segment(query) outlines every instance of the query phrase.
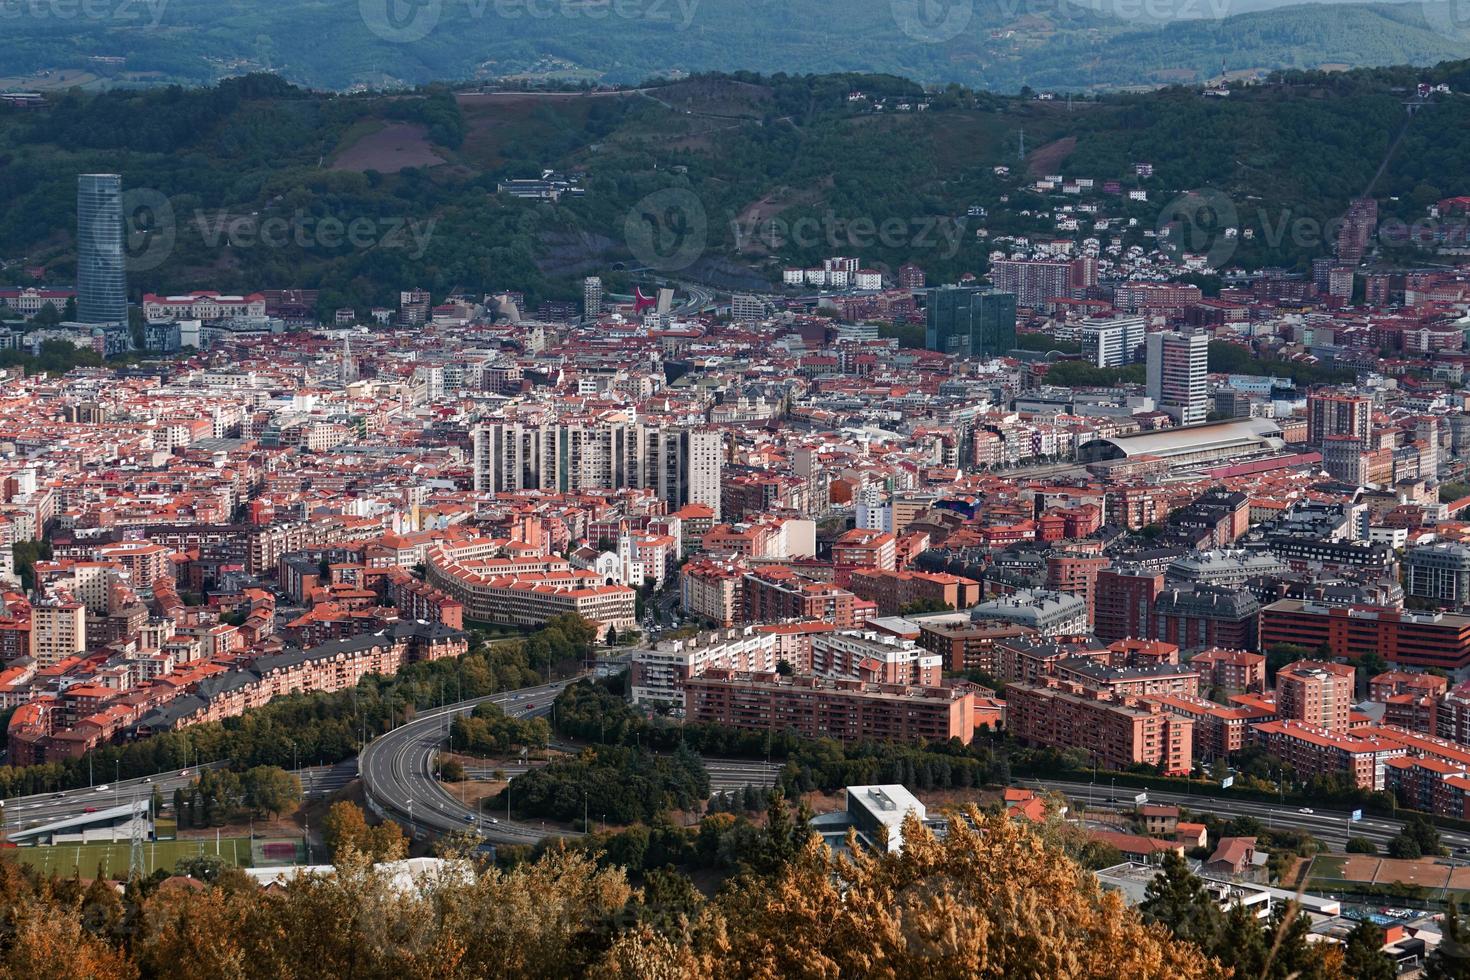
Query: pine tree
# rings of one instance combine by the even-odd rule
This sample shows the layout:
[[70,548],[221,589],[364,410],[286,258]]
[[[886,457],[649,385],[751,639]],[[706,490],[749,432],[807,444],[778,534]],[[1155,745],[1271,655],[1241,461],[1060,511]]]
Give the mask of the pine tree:
[[1460,916],[1462,910],[1458,902],[1452,901],[1448,903],[1442,929],[1442,939],[1427,957],[1425,975],[1428,980],[1470,980],[1470,929]]
[[1206,892],[1202,881],[1190,871],[1184,858],[1175,851],[1165,855],[1161,871],[1148,885],[1140,909],[1146,921],[1163,923],[1179,938],[1195,943],[1205,950],[1213,946],[1222,926],[1220,911],[1214,899]]
[[1358,980],[1394,980],[1397,973],[1393,961],[1381,951],[1385,940],[1384,931],[1369,920],[1361,920],[1349,934],[1344,951],[1344,964],[1348,975]]
[[1268,952],[1265,939],[1265,931],[1253,911],[1236,902],[1224,917],[1222,927],[1215,944],[1209,951],[1225,965],[1234,967],[1235,976],[1255,978],[1263,975]]

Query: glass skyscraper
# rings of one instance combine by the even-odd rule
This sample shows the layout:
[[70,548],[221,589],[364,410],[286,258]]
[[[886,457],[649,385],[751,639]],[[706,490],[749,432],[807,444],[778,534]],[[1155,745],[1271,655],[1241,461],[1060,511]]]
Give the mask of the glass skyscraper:
[[981,287],[943,286],[930,291],[927,302],[926,348],[962,357],[982,359],[1003,355],[1016,347],[1016,297],[1012,294]]
[[78,264],[77,269],[77,320],[85,324],[127,323],[121,179],[117,174],[83,174],[78,176],[77,221]]

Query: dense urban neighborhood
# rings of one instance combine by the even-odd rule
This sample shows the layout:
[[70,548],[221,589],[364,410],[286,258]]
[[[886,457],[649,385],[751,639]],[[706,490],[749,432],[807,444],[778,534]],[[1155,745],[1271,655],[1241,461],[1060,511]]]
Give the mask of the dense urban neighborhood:
[[[311,93],[242,60],[215,86],[0,84],[0,197],[35,219],[0,223],[0,976],[640,976],[1470,977],[1470,320],[1470,148],[1460,146],[1470,68],[1273,70],[1130,94],[970,91],[878,75],[678,76],[634,87],[519,75],[459,84]],[[1344,167],[1242,151],[1218,187],[1207,172],[1246,121],[1268,119],[1283,145],[1333,146]],[[1218,126],[1185,151],[1159,140],[1161,118]],[[1356,148],[1344,128],[1369,104],[1393,125]],[[891,179],[904,166],[931,168],[922,186]]]

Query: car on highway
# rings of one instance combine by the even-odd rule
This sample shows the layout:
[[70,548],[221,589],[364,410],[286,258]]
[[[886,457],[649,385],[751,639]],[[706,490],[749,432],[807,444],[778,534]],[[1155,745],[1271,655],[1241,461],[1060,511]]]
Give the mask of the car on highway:
[[105,792],[109,790],[109,786],[105,784],[95,787],[95,792]]
[[489,817],[489,822],[493,824],[498,824],[498,819],[494,817]]
[[181,769],[178,774],[181,777],[187,777],[189,774],[189,769]]
[[463,819],[466,823],[471,824],[475,824],[475,819],[474,815],[470,814],[466,814]]
[[89,807],[84,808],[83,812],[86,814],[96,813],[98,808],[89,806]]
[[1299,808],[1298,813],[1308,815],[1313,815],[1314,813],[1313,809],[1307,807]]
[[65,792],[58,792],[52,795],[52,799],[64,799],[66,795]]

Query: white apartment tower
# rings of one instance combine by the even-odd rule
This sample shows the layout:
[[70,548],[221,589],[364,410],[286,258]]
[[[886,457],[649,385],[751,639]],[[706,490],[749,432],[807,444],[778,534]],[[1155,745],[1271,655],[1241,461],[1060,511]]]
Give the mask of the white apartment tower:
[[1146,322],[1142,316],[1123,315],[1109,318],[1086,317],[1079,326],[1078,331],[1083,355],[1096,367],[1121,367],[1135,362],[1137,349],[1145,344]]
[[524,490],[560,492],[631,488],[650,488],[674,508],[693,503],[707,504],[719,518],[724,441],[719,431],[625,422],[559,423],[490,422],[474,429],[475,490],[493,493]]

